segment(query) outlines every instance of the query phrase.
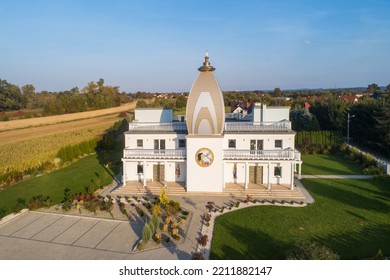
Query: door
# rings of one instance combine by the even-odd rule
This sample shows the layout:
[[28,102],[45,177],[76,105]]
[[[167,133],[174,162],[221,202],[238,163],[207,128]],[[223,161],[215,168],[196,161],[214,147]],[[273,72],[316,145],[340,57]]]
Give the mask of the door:
[[249,183],[254,184],[261,184],[264,182],[262,181],[263,175],[263,170],[262,166],[249,166]]
[[153,166],[153,181],[160,182],[160,183],[164,183],[165,177],[164,178],[165,170],[165,166],[160,164],[156,164],[154,165]]

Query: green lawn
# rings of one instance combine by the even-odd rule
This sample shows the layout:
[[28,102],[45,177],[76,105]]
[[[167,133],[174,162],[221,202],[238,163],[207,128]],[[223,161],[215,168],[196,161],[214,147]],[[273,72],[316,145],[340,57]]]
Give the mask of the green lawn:
[[315,155],[302,155],[302,162],[303,160],[302,169],[302,174],[305,175],[348,175],[363,174],[362,168],[358,165],[353,163],[346,159],[342,156],[338,155],[322,155],[319,154]]
[[390,187],[388,182],[376,180],[342,180],[304,179],[302,182],[315,199],[315,203],[306,207],[300,208],[268,206],[253,207],[232,212],[218,217],[216,222],[211,252],[211,259],[285,259],[285,252],[295,241],[310,239],[327,246],[340,255],[341,259],[363,259],[372,258],[380,248],[386,256],[390,256]]
[[112,175],[116,173],[119,170],[106,169],[101,162],[106,162],[120,157],[117,151],[105,157],[101,155],[92,155],[84,158],[70,166],[50,173],[21,182],[6,189],[0,192],[0,208],[7,207],[7,213],[10,213],[12,208],[16,203],[17,197],[25,198],[27,203],[31,197],[41,194],[45,197],[50,196],[54,203],[59,203],[63,198],[65,188],[69,188],[73,193],[84,192],[86,186],[91,186],[96,188],[100,185],[106,185],[113,181]]

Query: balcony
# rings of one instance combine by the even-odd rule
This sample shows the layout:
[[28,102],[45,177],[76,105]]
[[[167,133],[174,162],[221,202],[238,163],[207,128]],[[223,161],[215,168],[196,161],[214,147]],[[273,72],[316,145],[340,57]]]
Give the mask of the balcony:
[[300,153],[291,149],[287,149],[283,150],[224,150],[224,154],[223,158],[230,160],[300,160]]
[[225,131],[230,132],[230,131],[235,132],[266,132],[287,131],[291,130],[291,122],[286,120],[278,122],[268,122],[270,123],[265,122],[261,123],[245,122],[226,122],[225,125]]
[[186,157],[186,150],[177,150],[167,149],[163,150],[163,149],[159,150],[155,149],[125,149],[124,152],[124,158],[135,159],[185,159]]
[[132,122],[130,123],[129,124],[129,130],[132,131],[142,131],[165,132],[169,132],[173,131],[178,132],[186,132],[187,130],[186,123],[184,122],[161,123],[142,123]]

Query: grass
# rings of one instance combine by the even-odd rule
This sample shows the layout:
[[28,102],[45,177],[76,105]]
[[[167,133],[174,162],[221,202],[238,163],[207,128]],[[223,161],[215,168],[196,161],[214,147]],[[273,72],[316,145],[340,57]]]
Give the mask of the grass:
[[351,162],[340,155],[326,155],[319,154],[315,155],[302,155],[302,162],[303,160],[302,169],[302,174],[305,175],[354,175],[363,174],[362,168],[358,165]]
[[296,208],[265,206],[248,208],[232,212],[218,217],[216,221],[211,252],[211,259],[285,259],[286,250],[293,244],[300,240],[314,240],[330,248],[344,259],[367,259],[372,258],[380,248],[386,256],[390,256],[390,221],[389,217],[390,207],[390,187],[382,181],[376,180],[342,180],[304,179],[302,182],[315,199],[316,203],[302,208]]
[[118,169],[108,169],[101,163],[110,160],[114,160],[120,158],[120,153],[114,151],[105,158],[101,155],[92,155],[82,159],[70,166],[39,177],[37,177],[21,182],[6,189],[0,192],[0,208],[7,208],[7,213],[11,213],[13,207],[16,203],[17,197],[25,198],[27,203],[32,197],[40,194],[45,197],[50,196],[54,203],[59,203],[63,198],[65,188],[69,188],[72,192],[76,193],[85,191],[85,187],[89,186],[97,188],[101,185],[106,185],[112,182],[112,175],[117,173]]

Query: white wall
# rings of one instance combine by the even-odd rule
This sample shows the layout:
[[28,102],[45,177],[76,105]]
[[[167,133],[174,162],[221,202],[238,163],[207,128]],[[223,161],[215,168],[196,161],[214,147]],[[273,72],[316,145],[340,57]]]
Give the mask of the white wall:
[[289,147],[293,149],[295,144],[294,141],[295,135],[294,133],[286,134],[241,134],[225,133],[223,145],[223,149],[233,149],[228,147],[228,143],[230,139],[236,139],[236,149],[238,150],[243,149],[241,150],[246,150],[250,149],[250,140],[263,140],[263,150],[279,150],[279,148],[275,148],[275,140],[282,140],[282,149],[285,149]]
[[135,120],[138,122],[153,122],[168,123],[172,122],[173,118],[173,116],[172,109],[154,108],[137,108],[139,109],[135,109]]
[[[161,134],[145,134],[137,133],[139,134],[127,133],[129,134],[125,134],[125,147],[128,148],[133,149],[137,149],[137,140],[142,138],[143,142],[143,148],[139,148],[142,149],[154,149],[154,139],[165,139],[165,149],[179,149],[179,144],[179,139],[186,139],[184,134],[169,133]],[[186,149],[184,148],[180,148],[181,149]]]
[[[271,184],[290,184],[291,176],[291,162],[272,162],[270,165],[270,180]],[[245,184],[245,162],[237,162],[237,179],[233,179],[233,170],[234,162],[226,162],[224,170],[224,177],[225,183],[234,183]],[[268,162],[249,162],[247,167],[254,166],[258,165],[263,167],[263,181],[262,185],[266,186],[268,182]],[[282,169],[282,177],[274,176],[274,168],[279,165]],[[248,182],[249,184],[249,177]],[[248,173],[249,176],[249,170]]]
[[[186,183],[187,191],[194,192],[221,192],[223,189],[223,178],[224,174],[223,165],[223,153],[222,149],[223,141],[223,137],[204,137],[200,138],[192,137],[187,137],[187,178]],[[213,152],[214,160],[210,166],[204,167],[199,166],[195,159],[196,152],[201,148],[208,148]]]
[[263,118],[263,122],[278,122],[284,120],[289,120],[289,113],[290,107],[285,107],[279,106],[281,107],[267,107]]
[[264,122],[278,122],[284,120],[284,119],[289,120],[289,115],[290,107],[286,106],[274,106],[268,107],[264,104],[258,103],[256,103],[253,112],[253,122],[259,123]]

